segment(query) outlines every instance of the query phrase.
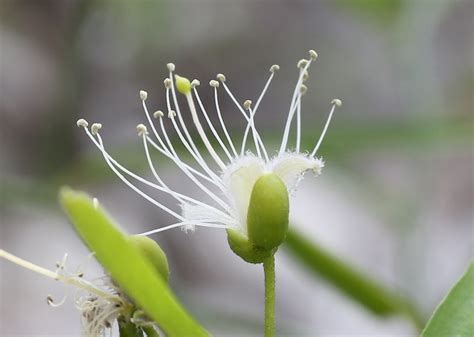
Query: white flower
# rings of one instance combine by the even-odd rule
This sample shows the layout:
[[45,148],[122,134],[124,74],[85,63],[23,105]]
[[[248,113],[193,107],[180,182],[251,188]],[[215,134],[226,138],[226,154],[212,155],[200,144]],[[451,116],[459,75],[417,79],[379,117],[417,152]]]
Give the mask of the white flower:
[[[92,281],[86,280],[83,267],[81,266],[74,272],[68,270],[66,265],[67,259],[66,253],[61,261],[56,263],[56,271],[52,271],[39,266],[13,255],[3,250],[0,250],[0,257],[27,269],[76,288],[74,299],[75,306],[81,314],[81,320],[84,336],[96,337],[103,336],[107,330],[111,331],[116,319],[122,315],[129,313],[134,306],[119,289],[112,282],[108,276],[103,276]],[[57,307],[65,303],[67,296],[57,303],[53,300],[52,296],[48,295],[47,302],[50,306]]]
[[[173,63],[168,64],[169,76],[164,81],[166,93],[166,113],[159,110],[151,114],[146,103],[148,95],[146,91],[139,91],[148,127],[141,123],[137,127],[138,135],[142,138],[146,160],[156,181],[153,182],[143,178],[124,167],[107,152],[99,132],[102,126],[98,123],[93,124],[89,130],[87,122],[82,118],[77,122],[101,152],[106,162],[123,182],[148,201],[175,217],[179,222],[144,233],[146,235],[177,227],[187,230],[200,226],[235,229],[246,236],[247,230],[247,214],[251,192],[256,181],[265,174],[272,173],[278,176],[285,184],[289,193],[294,190],[306,171],[312,171],[316,176],[320,174],[324,164],[322,160],[316,156],[336,107],[341,105],[341,101],[335,98],[331,103],[331,109],[327,121],[319,138],[311,152],[301,151],[301,100],[306,90],[304,83],[308,76],[308,69],[318,55],[311,49],[309,58],[298,61],[299,75],[290,106],[279,150],[274,153],[268,151],[254,123],[254,117],[267,90],[279,66],[273,65],[270,69],[270,75],[254,106],[249,99],[241,105],[232,93],[223,74],[217,74],[217,80],[209,81],[214,93],[215,108],[219,124],[214,125],[199,95],[197,88],[201,83],[197,80],[190,81],[174,74],[175,67]],[[149,148],[151,146],[174,163],[189,181],[195,185],[212,199],[212,205],[178,192],[166,184],[155,169]],[[221,87],[233,102],[247,124],[239,147],[229,133],[219,106],[219,93]],[[202,154],[183,119],[183,112],[178,103],[177,91],[185,96],[195,129],[208,153]],[[136,183],[141,183],[173,197],[180,203],[181,211],[171,209],[144,192]],[[165,125],[167,117],[179,140],[192,157],[192,161],[185,160],[177,152]],[[288,149],[290,130],[296,118],[296,144],[294,149]],[[252,152],[248,147],[249,137],[253,140]],[[214,163],[205,160],[207,154],[211,157]],[[212,145],[210,137],[216,142],[217,146]],[[203,119],[206,124],[206,128],[201,124]]]

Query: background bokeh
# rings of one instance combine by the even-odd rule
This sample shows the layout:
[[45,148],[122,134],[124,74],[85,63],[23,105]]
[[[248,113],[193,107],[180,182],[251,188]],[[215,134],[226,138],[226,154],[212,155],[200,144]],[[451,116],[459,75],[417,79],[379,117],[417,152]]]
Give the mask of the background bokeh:
[[[212,90],[205,84],[222,71],[239,99],[257,99],[267,77],[270,64],[282,66],[255,120],[271,147],[277,148],[297,75],[296,62],[314,47],[320,56],[312,69],[303,103],[304,141],[310,150],[320,133],[333,97],[342,98],[343,106],[338,110],[320,152],[327,164],[320,178],[307,177],[293,198],[291,213],[293,227],[394,292],[412,299],[425,320],[473,256],[473,187],[474,0],[329,0],[309,1],[191,0],[184,1],[0,0],[0,152],[0,247],[47,268],[68,251],[73,268],[88,255],[55,201],[58,187],[67,184],[93,194],[128,232],[138,232],[168,224],[174,221],[125,187],[110,171],[92,144],[74,122],[80,117],[103,123],[104,142],[120,161],[150,177],[134,126],[144,121],[137,90],[147,89],[151,109],[164,109],[163,80],[167,74],[166,63],[175,62],[178,73],[201,80],[201,95],[212,108]],[[257,336],[261,329],[263,291],[261,266],[247,265],[229,251],[224,231],[205,229],[186,234],[178,229],[153,236],[167,252],[171,270],[171,285],[192,313],[216,336]],[[277,254],[277,313],[279,330],[286,336],[416,336],[416,331],[404,317],[378,318],[309,272],[283,250]],[[71,299],[58,309],[45,305],[48,293],[60,299],[66,291],[61,285],[0,260],[0,336],[80,336],[80,324]],[[186,193],[198,195],[170,163],[157,155],[157,166],[169,184]],[[222,110],[235,138],[239,139],[245,125],[234,106],[222,95]],[[176,207],[171,200],[158,195],[162,201]],[[89,273],[99,273],[97,265]]]

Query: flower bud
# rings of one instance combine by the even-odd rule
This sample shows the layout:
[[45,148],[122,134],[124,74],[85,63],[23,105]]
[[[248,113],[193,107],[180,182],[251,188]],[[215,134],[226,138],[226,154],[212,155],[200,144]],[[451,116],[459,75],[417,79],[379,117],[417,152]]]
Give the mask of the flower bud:
[[134,235],[129,237],[129,240],[145,255],[165,281],[168,281],[169,271],[168,263],[166,256],[164,252],[158,244],[153,240],[145,236]]
[[268,251],[278,247],[282,243],[286,236],[288,228],[289,216],[289,200],[287,188],[283,182],[277,175],[270,173],[262,176],[256,181],[251,194],[249,206],[247,214],[247,229],[249,242],[261,249]]
[[176,88],[181,94],[185,95],[191,92],[191,84],[189,80],[187,78],[179,76],[180,75],[175,75],[175,78]]

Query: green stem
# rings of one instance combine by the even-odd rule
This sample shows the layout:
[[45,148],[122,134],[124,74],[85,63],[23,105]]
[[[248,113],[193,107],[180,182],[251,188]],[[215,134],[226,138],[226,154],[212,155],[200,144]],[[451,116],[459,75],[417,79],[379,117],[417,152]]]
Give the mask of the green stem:
[[264,337],[275,337],[275,263],[274,254],[266,259],[263,263],[264,272],[265,294],[265,330]]

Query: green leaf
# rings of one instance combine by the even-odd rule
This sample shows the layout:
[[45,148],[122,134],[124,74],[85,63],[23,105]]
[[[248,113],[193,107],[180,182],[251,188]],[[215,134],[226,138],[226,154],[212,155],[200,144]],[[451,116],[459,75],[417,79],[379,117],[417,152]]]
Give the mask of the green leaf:
[[418,327],[422,326],[421,319],[410,304],[402,298],[393,294],[374,281],[368,278],[351,266],[344,262],[313,242],[309,240],[293,230],[289,230],[285,243],[287,250],[307,268],[312,271],[316,275],[324,279],[357,302],[375,314],[381,316],[387,316],[395,314],[403,314],[408,316]]
[[446,337],[450,336],[457,337],[474,337],[474,262],[471,262],[467,270],[460,280],[457,282],[437,308],[422,333],[422,337]]
[[153,319],[168,337],[195,336],[209,336],[207,332],[193,320],[178,302],[172,292],[147,258],[128,238],[125,234],[115,227],[104,211],[99,207],[95,208],[90,197],[83,193],[74,191],[64,187],[60,192],[60,201],[79,235],[91,251],[95,252],[95,257],[110,274],[113,279],[138,306],[145,311],[148,316]]

